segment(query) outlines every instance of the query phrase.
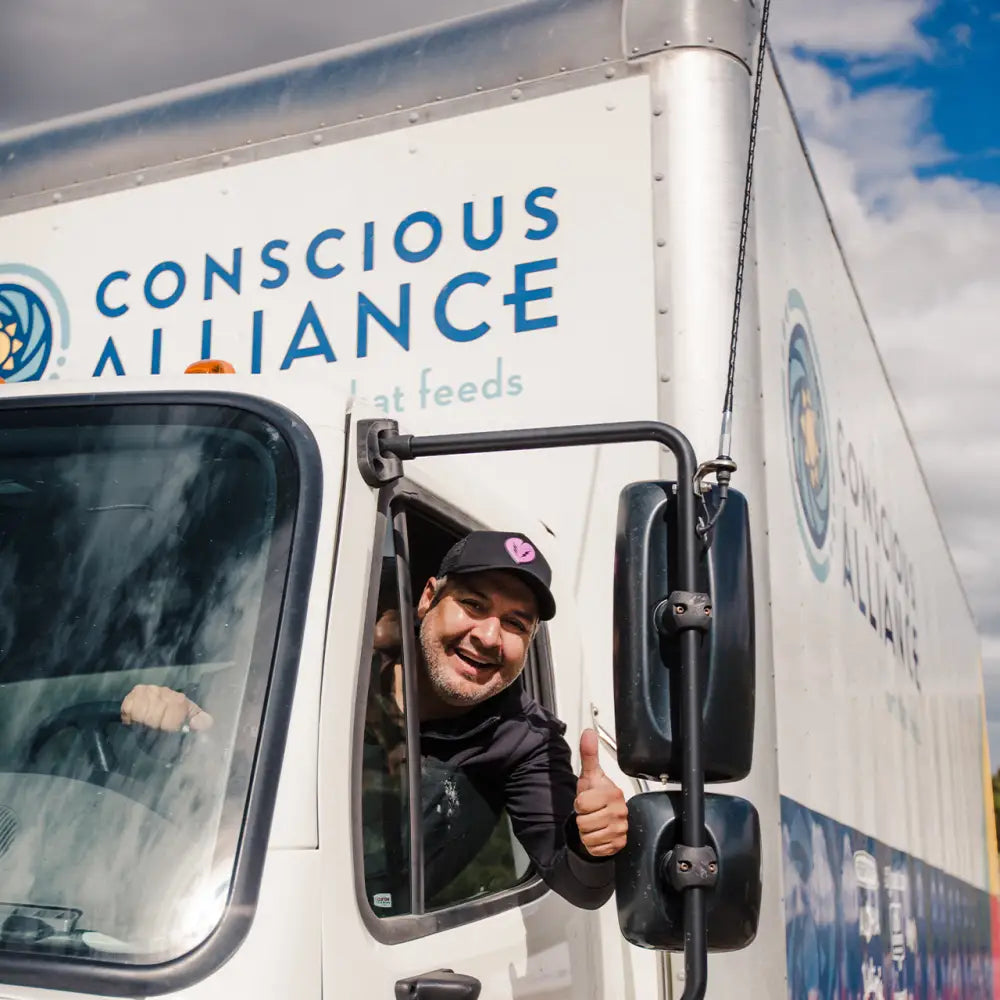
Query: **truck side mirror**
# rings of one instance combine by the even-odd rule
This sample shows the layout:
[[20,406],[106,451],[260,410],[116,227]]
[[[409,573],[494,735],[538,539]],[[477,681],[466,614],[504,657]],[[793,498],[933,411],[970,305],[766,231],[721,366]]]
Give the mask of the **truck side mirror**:
[[[645,482],[630,485],[621,493],[614,577],[614,688],[619,767],[632,776],[691,782],[691,776],[682,773],[685,749],[680,719],[686,684],[697,684],[702,721],[700,740],[694,727],[694,754],[701,747],[701,766],[695,794],[700,795],[700,781],[732,781],[748,775],[752,759],[755,681],[753,585],[747,502],[733,489],[721,511],[717,486],[705,495],[705,521],[716,516],[709,546],[681,536],[677,484],[666,482]],[[692,790],[687,783],[684,792],[650,792],[630,799],[628,846],[616,857],[616,888],[620,927],[625,938],[638,946],[683,951],[690,935],[685,909],[688,892],[699,889],[704,898],[706,920],[699,948],[709,951],[733,950],[747,946],[757,934],[761,899],[761,850],[759,816],[751,803],[729,795],[707,794],[704,800],[704,829],[694,836],[684,797]],[[693,593],[679,587],[678,565],[682,543],[698,545]],[[689,637],[685,667],[681,663],[681,632],[695,632],[695,664]]]
[[[628,485],[620,495],[614,578],[614,693],[619,766],[628,775],[679,780],[681,771],[679,642],[668,630],[667,597],[676,589],[677,519],[676,483],[642,482]],[[711,547],[703,548],[698,563],[698,589],[710,596],[711,628],[700,637],[705,781],[730,781],[744,778],[751,769],[754,717],[755,681],[753,581],[747,501],[739,492],[730,488],[724,509],[713,529]],[[718,487],[703,497],[710,514],[718,508]]]
[[[629,942],[642,947],[684,951],[683,895],[671,882],[671,854],[679,838],[681,801],[680,792],[654,792],[633,796],[629,801],[629,842],[616,858],[616,892],[621,932]],[[707,794],[705,800],[706,841],[714,850],[716,870],[704,872],[706,881],[716,880],[707,898],[707,946],[710,951],[737,950],[751,943],[757,932],[761,900],[760,858],[761,854],[759,815],[754,807],[743,799],[727,795]]]

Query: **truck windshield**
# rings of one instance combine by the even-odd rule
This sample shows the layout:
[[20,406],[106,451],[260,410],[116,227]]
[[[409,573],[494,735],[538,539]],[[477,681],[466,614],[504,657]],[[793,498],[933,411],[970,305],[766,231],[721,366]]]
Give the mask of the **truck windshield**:
[[[29,952],[129,964],[153,964],[179,956],[203,940],[219,922],[230,890],[274,649],[300,481],[294,457],[275,425],[251,413],[219,406],[158,404],[0,407],[0,954]],[[146,697],[188,699],[190,724],[158,716],[124,725],[121,704],[139,684]]]

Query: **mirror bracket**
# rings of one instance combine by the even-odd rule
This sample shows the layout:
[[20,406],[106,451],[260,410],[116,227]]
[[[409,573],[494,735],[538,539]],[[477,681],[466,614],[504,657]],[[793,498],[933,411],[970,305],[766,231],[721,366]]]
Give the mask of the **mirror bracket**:
[[663,861],[663,872],[671,886],[679,892],[692,888],[713,888],[718,880],[718,857],[712,846],[692,847],[678,843],[666,855]]
[[675,590],[654,609],[654,625],[662,635],[672,636],[689,629],[708,633],[711,626],[712,606],[710,596],[705,593]]
[[403,474],[402,458],[382,448],[382,441],[385,436],[398,434],[398,423],[390,419],[367,419],[358,422],[357,445],[357,455],[360,473],[367,484],[377,489],[401,478]]

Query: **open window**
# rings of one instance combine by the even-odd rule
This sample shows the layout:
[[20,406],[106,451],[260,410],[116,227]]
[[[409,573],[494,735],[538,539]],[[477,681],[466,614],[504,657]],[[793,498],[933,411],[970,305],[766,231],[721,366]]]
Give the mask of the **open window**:
[[[463,923],[544,892],[502,806],[503,791],[462,768],[420,751],[422,725],[419,717],[417,672],[421,669],[419,625],[415,610],[426,581],[436,575],[441,559],[454,542],[472,528],[448,517],[427,498],[415,501],[408,489],[407,497],[398,496],[389,508],[386,535],[378,540],[376,597],[368,619],[373,623],[369,659],[361,672],[368,685],[359,700],[363,719],[360,759],[361,878],[362,910],[376,935],[388,939],[412,938],[449,925]],[[545,631],[538,629],[523,672],[516,683],[543,706],[554,710]]]

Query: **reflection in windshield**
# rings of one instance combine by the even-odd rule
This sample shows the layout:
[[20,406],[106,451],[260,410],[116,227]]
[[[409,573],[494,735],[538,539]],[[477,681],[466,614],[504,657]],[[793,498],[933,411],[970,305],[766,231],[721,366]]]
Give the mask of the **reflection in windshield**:
[[[136,406],[0,412],[0,826],[0,935],[0,949],[53,951],[133,963],[158,961],[181,954],[203,939],[222,916],[234,863],[274,636],[261,626],[269,596],[269,566],[280,570],[272,584],[280,595],[295,477],[291,457],[277,432],[258,418],[217,408]],[[152,684],[182,692],[216,720],[209,732],[172,733],[121,724],[120,703],[136,684]]]

